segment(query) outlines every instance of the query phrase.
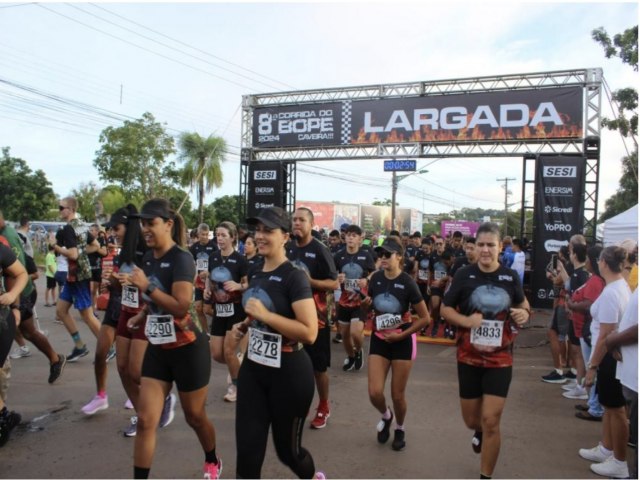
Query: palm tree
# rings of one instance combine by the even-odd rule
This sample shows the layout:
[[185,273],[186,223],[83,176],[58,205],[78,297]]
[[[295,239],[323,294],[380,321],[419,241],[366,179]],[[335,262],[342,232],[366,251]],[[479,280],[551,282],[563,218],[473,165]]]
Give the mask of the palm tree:
[[183,186],[197,187],[200,224],[203,222],[204,210],[204,199],[205,193],[210,193],[214,187],[221,187],[223,180],[223,175],[220,162],[225,160],[224,155],[227,148],[224,138],[211,135],[205,138],[194,132],[183,132],[180,136],[178,142],[179,152],[179,159],[183,161],[185,165],[181,172],[181,178]]

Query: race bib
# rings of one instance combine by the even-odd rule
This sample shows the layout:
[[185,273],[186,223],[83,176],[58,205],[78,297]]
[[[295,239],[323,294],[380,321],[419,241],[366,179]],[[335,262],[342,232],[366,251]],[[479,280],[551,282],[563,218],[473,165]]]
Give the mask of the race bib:
[[216,317],[230,317],[234,315],[234,304],[232,303],[224,303],[222,304],[216,304]]
[[254,328],[249,328],[248,357],[251,360],[262,365],[276,368],[280,368],[281,364],[282,344],[282,335],[275,333],[264,332]]
[[176,342],[176,333],[172,315],[148,315],[145,330],[145,334],[150,343],[157,345],[166,344]]
[[419,280],[423,280],[425,281],[429,279],[429,270],[418,269],[418,278]]
[[344,284],[345,290],[350,292],[354,292],[359,289],[358,279],[345,279]]
[[483,347],[502,347],[502,339],[504,324],[502,321],[483,319],[480,327],[472,328],[471,331],[471,343]]
[[376,324],[377,330],[385,330],[394,329],[403,323],[401,314],[392,314],[388,313],[376,316]]
[[131,308],[139,308],[139,288],[132,286],[123,286],[122,290],[122,294],[121,305]]
[[196,262],[196,268],[198,272],[204,271],[208,270],[208,259],[204,258],[206,259],[197,259]]

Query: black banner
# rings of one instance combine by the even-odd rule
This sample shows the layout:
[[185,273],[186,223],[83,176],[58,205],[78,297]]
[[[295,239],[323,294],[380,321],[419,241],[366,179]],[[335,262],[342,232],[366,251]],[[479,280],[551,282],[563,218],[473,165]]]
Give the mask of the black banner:
[[546,277],[546,268],[554,254],[563,246],[568,246],[571,235],[582,233],[586,158],[577,156],[541,155],[536,161],[535,189],[533,278],[532,290],[534,306],[543,307],[550,307],[554,298],[554,294],[551,282]]
[[253,148],[334,146],[361,144],[438,142],[457,143],[488,140],[583,138],[583,92],[581,87],[553,87],[541,89],[410,97],[338,102],[305,105],[257,107],[253,113]]
[[261,209],[267,207],[276,206],[284,208],[283,181],[283,166],[278,162],[264,162],[254,161],[249,163],[248,195],[247,212],[248,217],[255,217]]

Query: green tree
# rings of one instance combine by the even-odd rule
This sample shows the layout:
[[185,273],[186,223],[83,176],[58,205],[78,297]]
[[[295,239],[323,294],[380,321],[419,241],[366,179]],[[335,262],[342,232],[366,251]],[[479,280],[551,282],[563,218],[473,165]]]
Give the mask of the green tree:
[[[638,203],[638,149],[637,138],[638,117],[637,113],[638,101],[638,94],[636,89],[628,87],[613,92],[612,97],[619,107],[619,115],[614,119],[603,118],[602,125],[611,130],[617,130],[625,137],[629,137],[633,140],[635,147],[633,152],[622,159],[623,173],[616,193],[605,201],[605,209],[598,221],[603,221],[616,215],[628,209]],[[614,36],[612,40],[606,31],[601,27],[592,31],[592,38],[603,46],[606,58],[619,57],[623,63],[630,65],[636,72],[638,68],[638,25]]]
[[49,219],[51,209],[56,207],[57,199],[52,188],[51,184],[42,170],[32,171],[24,159],[10,156],[10,147],[3,147],[0,162],[0,209],[4,214],[5,218],[17,221],[22,215],[27,215],[33,220]]
[[211,135],[205,138],[194,132],[183,132],[178,139],[179,157],[185,164],[181,172],[182,186],[197,187],[199,219],[203,223],[204,215],[204,202],[205,194],[211,192],[214,187],[220,187],[223,182],[223,175],[221,166],[226,150],[226,141],[222,138]]
[[214,220],[210,226],[212,227],[223,221],[229,221],[233,223],[237,226],[241,223],[244,223],[244,219],[239,219],[238,212],[238,207],[240,199],[238,195],[226,195],[216,199],[211,205],[215,215]]
[[102,212],[102,205],[99,201],[100,189],[95,182],[90,182],[86,183],[82,183],[76,188],[72,189],[71,196],[75,197],[78,203],[78,209],[77,211],[82,220],[91,223],[96,222],[98,217]]
[[145,112],[141,118],[133,121],[125,121],[122,127],[109,127],[102,131],[100,135],[101,148],[96,153],[96,157],[93,162],[99,173],[100,179],[120,186],[127,197],[132,197],[139,195],[145,200],[159,196],[163,185],[173,184],[177,179],[177,172],[173,163],[167,161],[167,157],[175,152],[173,138],[167,134],[162,124],[157,122],[151,113]]
[[140,207],[142,203],[141,199],[134,197],[127,198],[121,188],[116,185],[108,185],[101,189],[98,199],[102,204],[103,212],[108,215],[112,214],[118,209],[125,206],[129,203],[132,203],[138,207]]

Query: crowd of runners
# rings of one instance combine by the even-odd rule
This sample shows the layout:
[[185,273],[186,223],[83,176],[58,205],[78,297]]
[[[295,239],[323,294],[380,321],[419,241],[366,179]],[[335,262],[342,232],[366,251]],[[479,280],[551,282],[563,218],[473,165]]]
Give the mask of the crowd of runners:
[[[158,428],[167,427],[173,419],[178,394],[186,422],[194,430],[204,454],[203,478],[219,478],[224,464],[216,451],[216,432],[206,408],[212,360],[226,365],[228,375],[224,401],[236,403],[236,478],[260,478],[270,428],[278,458],[300,478],[325,478],[301,440],[309,412],[311,429],[326,428],[332,413],[329,376],[332,342],[344,348],[343,372],[367,370],[369,402],[381,415],[371,437],[397,451],[405,449],[408,405],[405,394],[417,350],[417,335],[455,339],[462,422],[470,429],[470,448],[480,456],[479,478],[492,478],[501,448],[500,421],[511,384],[514,340],[532,313],[523,289],[526,241],[502,237],[496,224],[483,223],[473,237],[454,232],[447,237],[395,231],[372,239],[357,225],[345,225],[324,237],[315,229],[313,211],[301,206],[290,215],[278,207],[264,208],[241,228],[228,221],[187,230],[182,218],[165,199],[148,200],[139,210],[132,204],[113,212],[108,223],[85,230],[77,219],[77,200],[68,196],[59,202],[60,218],[67,223],[51,240],[45,262],[46,287],[45,306],[53,307],[75,345],[69,356],[57,352],[34,324],[35,278],[39,276],[27,236],[9,226],[0,215],[0,366],[31,353],[26,339],[49,359],[49,384],[58,381],[67,365],[90,353],[70,310],[73,305],[96,338],[94,360],[96,392],[81,411],[90,416],[108,408],[107,362],[115,357],[122,386],[135,413],[123,434],[134,438],[133,478],[149,477]],[[546,268],[557,292],[549,335],[555,369],[542,381],[570,385],[567,397],[589,399],[588,405],[577,404],[579,418],[602,416],[602,441],[596,447],[578,452],[599,475],[621,478],[637,474],[637,458],[627,462],[626,446],[637,439],[637,280],[637,246],[587,248],[583,236],[573,236],[568,249]],[[7,375],[0,369],[0,446],[4,445],[22,416],[5,406]],[[109,297],[102,321],[95,316],[99,298]],[[391,399],[385,397],[385,384],[390,372]],[[317,390],[318,404],[311,408]]]

